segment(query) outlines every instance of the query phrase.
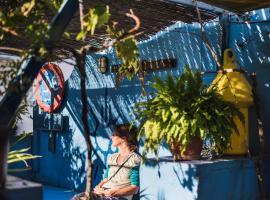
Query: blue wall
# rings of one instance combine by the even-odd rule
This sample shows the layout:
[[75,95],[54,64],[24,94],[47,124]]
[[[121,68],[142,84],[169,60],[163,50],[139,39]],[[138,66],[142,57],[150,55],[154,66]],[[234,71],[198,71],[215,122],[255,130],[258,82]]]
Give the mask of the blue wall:
[[[103,55],[109,56],[109,66],[120,63],[116,56],[114,49],[112,48],[98,54],[89,54],[86,61],[87,81],[87,88],[89,115],[89,121],[92,138],[92,142],[95,149],[93,153],[94,171],[93,181],[95,185],[101,179],[105,168],[108,155],[117,150],[110,145],[110,137],[113,125],[132,121],[135,117],[130,114],[135,103],[150,97],[141,96],[141,86],[137,76],[131,81],[124,79],[118,89],[115,88],[115,75],[111,73],[103,74],[99,73],[98,68],[98,58]],[[79,75],[77,70],[75,69],[66,84],[66,101],[59,112],[64,116],[68,117],[68,126],[63,133],[57,133],[57,148],[55,153],[48,152],[48,132],[35,130],[34,137],[35,142],[34,153],[44,156],[42,158],[34,161],[34,179],[52,184],[69,188],[80,189],[84,188],[86,148],[83,135],[83,129],[80,116],[82,104],[80,94]],[[177,76],[182,72],[184,65],[188,64],[194,69],[198,69],[204,71],[215,70],[216,66],[201,39],[199,24],[190,24],[178,23],[147,40],[139,43],[140,60],[153,60],[171,58],[177,58],[177,68],[159,71],[148,74],[145,78],[148,94],[151,90],[150,83],[154,76],[166,77],[168,73],[172,73]],[[210,22],[206,27],[207,32],[216,52],[220,57],[221,51],[220,47],[221,41],[221,28],[218,22]],[[170,155],[166,147],[161,149],[160,156]],[[205,76],[206,82],[210,82],[213,76]]]
[[260,200],[256,174],[256,172],[253,160],[249,159],[220,160],[206,161],[173,162],[169,159],[161,159],[158,165],[143,166],[141,169],[141,175],[142,179],[141,184],[141,200],[151,199],[156,200],[174,200],[178,199],[195,200],[193,199],[202,200],[249,200]]
[[252,12],[250,16],[251,23],[247,24],[240,21],[235,18],[231,19],[230,28],[230,34],[229,47],[233,49],[236,53],[238,60],[239,66],[251,73],[251,72],[255,72],[257,77],[257,94],[259,101],[261,120],[262,118],[263,129],[265,137],[265,141],[264,154],[265,154],[264,163],[265,190],[267,194],[267,199],[270,199],[270,194],[269,190],[270,184],[270,139],[270,125],[269,121],[270,117],[270,60],[270,49],[269,51],[270,43],[270,9],[263,9],[256,12]]

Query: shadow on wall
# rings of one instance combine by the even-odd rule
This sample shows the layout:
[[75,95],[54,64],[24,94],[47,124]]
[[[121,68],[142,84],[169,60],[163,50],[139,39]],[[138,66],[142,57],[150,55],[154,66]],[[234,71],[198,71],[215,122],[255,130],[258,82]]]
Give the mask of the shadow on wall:
[[[110,138],[114,124],[131,122],[136,118],[131,113],[136,102],[143,101],[151,97],[151,81],[154,76],[166,77],[168,73],[172,73],[177,76],[181,74],[184,65],[189,64],[192,68],[204,71],[211,70],[215,70],[215,64],[201,39],[200,30],[198,24],[192,25],[178,24],[171,30],[166,30],[146,41],[139,43],[140,57],[141,60],[154,60],[170,58],[177,58],[177,69],[163,70],[149,74],[145,77],[148,96],[144,98],[141,94],[141,88],[139,80],[135,77],[133,81],[123,80],[120,88],[116,89],[114,83],[115,75],[110,73],[106,74],[99,73],[98,68],[98,58],[105,54],[109,59],[109,65],[120,64],[113,49],[107,49],[105,52],[97,54],[88,54],[86,63],[88,104],[89,112],[88,116],[92,138],[93,152],[93,161],[94,165],[93,174],[93,185],[97,184],[101,179],[106,167],[107,157],[117,149],[111,147]],[[67,111],[79,130],[78,132],[84,133],[80,116],[82,104],[80,94],[79,82],[80,80],[78,72],[74,70],[69,80],[69,97],[66,106]],[[215,22],[211,22],[206,28],[215,50],[219,56],[221,43],[219,34],[220,30],[220,25]],[[76,144],[76,134],[71,138]]]
[[[92,156],[94,165],[93,172],[93,185],[95,185],[101,180],[105,170],[108,156],[117,150],[111,146],[110,137],[114,125],[117,124],[131,122],[135,119],[135,115],[130,115],[136,102],[143,101],[151,97],[151,82],[154,76],[165,78],[169,72],[178,77],[182,72],[184,65],[188,64],[194,69],[198,69],[204,71],[211,70],[215,70],[216,66],[208,50],[201,40],[199,24],[188,24],[178,23],[173,26],[159,33],[148,40],[139,43],[140,60],[154,60],[170,58],[177,58],[177,69],[162,70],[150,73],[145,77],[148,96],[144,98],[141,94],[141,86],[138,77],[131,81],[123,80],[119,88],[115,90],[115,74],[110,73],[104,74],[99,73],[98,68],[98,58],[102,55],[106,55],[109,59],[109,65],[120,64],[113,49],[108,49],[100,54],[88,54],[86,64],[87,79],[88,115],[93,149]],[[81,112],[82,106],[80,88],[80,78],[78,72],[75,67],[67,83],[67,89],[66,101],[60,111],[63,116],[67,116],[69,120],[67,129],[63,134],[57,133],[57,150],[55,154],[48,152],[48,135],[42,132],[38,132],[40,145],[38,148],[40,153],[44,156],[40,161],[40,169],[36,173],[39,180],[56,185],[80,190],[84,190],[85,185],[86,159],[86,147],[84,137],[84,133],[81,118]],[[215,22],[210,22],[206,27],[207,33],[216,52],[220,57],[221,53],[220,47],[221,45],[220,35],[221,29],[219,23]],[[187,180],[181,180],[185,187],[189,188],[193,185],[187,177]],[[165,147],[164,151],[160,151],[160,156],[171,155]]]
[[[187,64],[196,69],[203,71],[216,70],[216,66],[208,50],[202,41],[198,24],[189,24],[177,23],[147,40],[138,43],[141,60],[154,60],[172,58],[177,58],[177,69],[162,70],[150,73],[145,77],[148,96],[144,98],[141,94],[141,88],[138,77],[131,81],[126,79],[122,81],[120,88],[115,89],[115,75],[111,73],[101,74],[98,70],[98,58],[102,55],[106,55],[109,59],[109,66],[120,63],[116,56],[114,49],[108,49],[102,53],[88,54],[86,64],[87,76],[88,116],[90,127],[93,150],[92,155],[94,167],[93,172],[93,185],[97,184],[102,178],[105,171],[108,156],[117,150],[111,146],[110,137],[114,125],[133,121],[135,117],[130,114],[135,103],[151,97],[151,82],[154,76],[165,78],[169,72],[178,77],[182,72],[183,66]],[[43,156],[38,162],[40,167],[35,169],[35,178],[43,182],[74,189],[85,190],[86,154],[86,149],[81,118],[81,110],[82,106],[80,90],[80,77],[75,68],[68,82],[66,101],[59,112],[69,118],[66,129],[62,134],[57,132],[57,149],[55,155],[48,151],[48,133],[38,131],[38,154]],[[253,23],[247,25],[236,22],[231,24],[231,38],[230,45],[237,53],[239,65],[250,72],[255,71],[261,76],[258,82],[259,92],[262,97],[262,103],[265,111],[270,110],[269,83],[269,65],[270,61],[269,40],[270,27],[269,22]],[[180,192],[186,192],[191,195],[196,187],[196,169],[191,165],[175,165],[168,170],[171,163],[164,165],[153,164],[145,171],[145,175],[154,174],[153,177],[145,179],[158,184],[156,188],[143,188],[142,199],[151,199],[151,189],[159,189],[158,200],[166,199],[167,195],[162,189],[169,182],[163,177],[172,177],[175,184],[179,183],[179,187],[170,188],[172,197],[182,188],[187,189]],[[212,45],[219,58],[221,57],[221,25],[217,22],[209,22],[205,28]],[[160,156],[169,155],[165,146],[164,151],[160,151]],[[270,113],[263,113],[265,120],[270,118]],[[207,83],[211,82],[212,76],[205,77]],[[265,127],[266,132],[270,130],[270,122]],[[213,184],[215,179],[213,175]]]
[[197,173],[194,167],[191,167],[193,166],[189,164],[187,169],[185,171],[182,167],[180,163],[177,168],[175,167],[173,167],[173,172],[174,170],[175,175],[177,178],[180,185],[180,187],[185,188],[192,192],[195,185],[194,184],[194,177],[196,177]]
[[[130,122],[131,118],[130,114],[131,110],[130,104],[136,102],[135,97],[129,94],[129,92],[125,90],[120,94],[114,92],[115,89],[102,88],[100,89],[87,89],[88,99],[88,105],[89,111],[88,116],[90,127],[91,134],[92,138],[91,138],[93,149],[93,162],[94,166],[93,173],[93,184],[96,185],[102,178],[102,176],[106,168],[106,164],[108,156],[117,150],[111,146],[110,136],[114,125],[121,123]],[[80,113],[81,113],[81,107],[82,105],[80,97],[80,90],[70,90],[69,93],[72,94],[73,98],[69,99],[66,105],[67,111],[79,130],[78,132],[82,134],[84,132],[83,130]],[[72,143],[76,142],[76,135],[74,135]]]
[[64,171],[67,176],[62,178],[65,178],[68,184],[69,185],[74,189],[78,189],[81,185],[85,185],[85,168],[86,158],[85,154],[80,147],[81,146],[75,146],[72,141],[74,137],[75,131],[71,129],[70,129],[63,135],[59,136],[59,147],[58,151],[63,155],[61,155],[63,164],[66,165],[66,169],[62,168]]
[[[192,24],[176,23],[173,28],[169,28],[157,34],[158,35],[150,39],[139,43],[140,55],[141,60],[155,60],[165,58],[176,58],[177,60],[178,70],[173,70],[175,75],[180,75],[182,71],[184,65],[188,64],[191,68],[203,71],[214,70],[216,69],[216,65],[210,53],[206,47],[205,43],[201,40],[201,34],[199,24],[196,23]],[[214,50],[219,58],[221,58],[221,50],[222,28],[218,22],[212,21],[207,24],[205,28],[207,35]],[[156,72],[152,74],[154,75],[163,76],[164,72]]]
[[186,161],[176,162],[172,160],[172,157],[160,157],[158,163],[155,159],[150,159],[152,165],[146,164],[142,166],[141,171],[141,176],[143,179],[141,182],[141,188],[144,192],[145,195],[141,197],[141,200],[152,199],[175,199],[179,198],[184,199],[197,199],[198,180],[198,176],[197,171],[196,162],[190,161]]
[[[34,160],[33,167],[33,179],[42,183],[60,187],[64,187],[72,189],[78,188],[83,180],[84,180],[85,166],[84,164],[86,159],[85,155],[82,150],[79,146],[74,146],[72,141],[76,131],[69,126],[69,118],[64,116],[64,129],[61,133],[59,132],[54,132],[56,138],[55,143],[55,152],[51,152],[48,147],[49,141],[49,131],[35,130],[34,135],[34,153],[38,155],[43,156],[39,159]],[[46,113],[40,114],[40,117]]]
[[[264,21],[259,21],[255,19],[250,23],[246,24],[241,22],[233,21],[231,24],[231,36],[230,45],[236,53],[238,62],[240,67],[246,70],[251,73],[252,72],[256,72],[257,90],[257,96],[259,103],[259,111],[261,116],[262,124],[264,132],[264,147],[270,147],[270,125],[269,121],[270,117],[270,94],[270,76],[269,78],[270,70],[270,53],[269,49],[270,39],[269,35],[270,33],[270,14],[270,9],[265,9],[260,11],[259,15],[264,16]],[[264,159],[264,167],[263,171],[265,179],[264,182],[266,197],[268,200],[270,197],[270,193],[269,189],[270,183],[270,161],[266,156]],[[270,152],[269,148],[268,148],[264,148],[264,154],[268,156]],[[265,16],[268,16],[267,21]],[[255,12],[255,18],[257,17]]]
[[254,22],[250,24],[247,24],[239,22],[231,22],[231,35],[230,46],[234,49],[240,67],[250,72],[256,72],[259,68],[269,66],[270,60],[270,54],[269,47],[270,39],[269,35],[270,31],[270,21],[263,21],[261,22]]

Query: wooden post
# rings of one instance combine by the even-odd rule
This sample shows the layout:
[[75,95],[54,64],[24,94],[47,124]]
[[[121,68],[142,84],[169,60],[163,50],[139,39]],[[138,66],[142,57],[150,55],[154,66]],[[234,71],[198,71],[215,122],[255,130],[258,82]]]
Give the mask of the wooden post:
[[7,162],[9,147],[9,136],[8,132],[9,132],[6,127],[0,127],[0,189],[3,189],[5,187],[7,171]]

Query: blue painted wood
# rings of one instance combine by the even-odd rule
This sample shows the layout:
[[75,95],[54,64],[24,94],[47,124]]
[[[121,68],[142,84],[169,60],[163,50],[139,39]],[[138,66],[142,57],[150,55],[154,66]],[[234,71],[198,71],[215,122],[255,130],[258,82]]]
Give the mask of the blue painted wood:
[[[270,161],[269,157],[270,153],[270,125],[269,121],[270,117],[270,72],[270,59],[269,48],[270,40],[269,36],[270,26],[270,8],[251,13],[249,17],[252,23],[249,24],[241,23],[235,20],[231,23],[231,28],[230,33],[231,37],[229,46],[234,49],[240,67],[248,71],[249,73],[254,72],[256,73],[257,87],[257,96],[259,100],[259,111],[263,125],[264,137],[264,167],[263,171],[264,179],[264,188],[266,193],[267,199],[270,199]],[[257,139],[250,141],[253,147],[257,145],[258,141]]]
[[35,114],[33,120],[33,128],[36,130],[53,131],[63,132],[64,126],[64,119],[62,115],[57,113],[50,114],[46,113],[41,113],[43,114]]
[[194,161],[172,162],[169,158],[165,159],[161,158],[159,161],[159,165],[153,166],[142,166],[140,174],[141,178],[141,200],[151,199],[160,200],[167,200],[184,199],[191,200],[195,199],[202,200],[229,200],[250,199],[254,200],[259,199],[259,193],[256,175],[255,161],[247,159],[235,159],[208,161]]
[[54,187],[48,185],[44,185],[46,186],[43,186],[43,200],[70,200],[76,193],[73,191],[68,190],[64,188]]

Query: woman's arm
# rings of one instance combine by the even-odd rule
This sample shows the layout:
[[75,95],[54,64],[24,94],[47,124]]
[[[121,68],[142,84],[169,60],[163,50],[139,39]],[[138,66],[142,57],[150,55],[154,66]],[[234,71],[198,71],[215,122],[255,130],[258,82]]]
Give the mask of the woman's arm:
[[108,196],[117,196],[115,197],[124,196],[136,194],[139,190],[139,187],[135,185],[129,185],[131,186],[127,186],[123,188],[117,189],[112,189],[104,190],[103,195]]

